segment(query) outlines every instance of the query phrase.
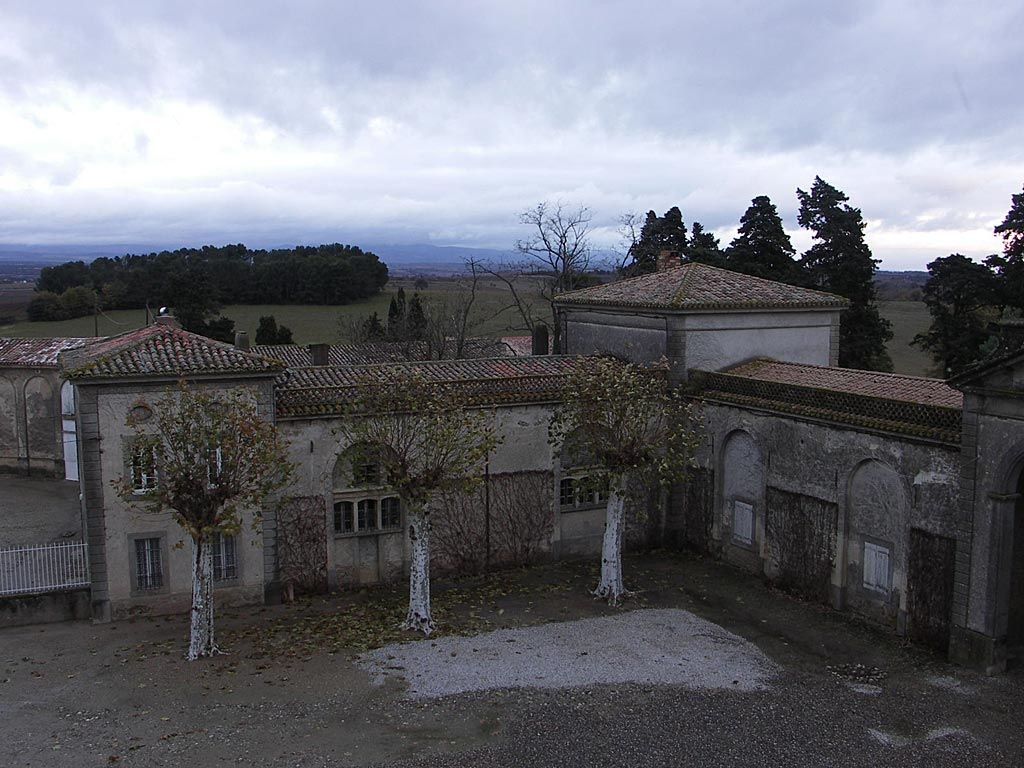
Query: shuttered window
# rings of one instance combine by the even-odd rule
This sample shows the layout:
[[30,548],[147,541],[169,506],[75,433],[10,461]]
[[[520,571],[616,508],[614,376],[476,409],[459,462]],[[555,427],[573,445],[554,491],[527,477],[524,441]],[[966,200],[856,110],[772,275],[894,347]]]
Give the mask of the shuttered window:
[[733,539],[739,543],[749,545],[753,543],[753,523],[754,513],[753,506],[748,503],[737,500],[733,502]]
[[890,552],[888,548],[869,542],[864,542],[863,583],[865,588],[885,594],[889,592],[891,587],[890,578]]

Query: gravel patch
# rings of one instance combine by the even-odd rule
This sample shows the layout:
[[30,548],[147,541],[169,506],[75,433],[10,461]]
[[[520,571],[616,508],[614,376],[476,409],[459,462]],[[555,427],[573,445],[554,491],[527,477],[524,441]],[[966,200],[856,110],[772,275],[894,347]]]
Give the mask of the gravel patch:
[[764,690],[778,669],[755,645],[713,623],[680,609],[630,611],[614,616],[495,631],[472,637],[452,637],[389,645],[363,655],[359,660],[380,685],[391,675],[406,680],[410,698],[434,698],[475,691],[506,688],[568,688],[604,684],[634,683],[676,685],[695,689]]

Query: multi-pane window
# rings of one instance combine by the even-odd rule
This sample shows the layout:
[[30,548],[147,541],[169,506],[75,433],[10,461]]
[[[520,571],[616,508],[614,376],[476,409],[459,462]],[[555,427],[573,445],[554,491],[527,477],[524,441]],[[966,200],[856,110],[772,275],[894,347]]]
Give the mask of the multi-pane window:
[[371,533],[379,531],[399,530],[401,526],[401,506],[399,498],[394,496],[339,500],[334,503],[334,532],[340,534],[363,533]]
[[564,477],[559,482],[559,504],[563,511],[586,508],[605,504],[608,499],[608,491],[607,484],[599,482],[594,477],[578,476]]
[[213,576],[216,581],[232,580],[237,578],[238,572],[237,568],[236,537],[228,535],[218,534],[212,538],[211,543],[213,551]]
[[393,530],[401,528],[401,507],[399,497],[387,497],[381,500],[381,528],[384,530]]
[[372,534],[380,532],[401,530],[402,521],[400,501],[393,489],[386,486],[385,472],[378,458],[380,454],[371,447],[361,445],[352,448],[338,459],[334,474],[333,526],[335,534]]
[[154,443],[147,441],[139,441],[132,447],[130,457],[130,472],[133,491],[138,494],[144,494],[156,488],[157,484],[157,447]]
[[886,547],[869,542],[864,542],[863,585],[867,589],[887,595],[891,589],[890,567],[890,550]]
[[162,589],[164,583],[164,579],[161,548],[161,540],[158,536],[151,538],[142,538],[134,540],[135,552],[135,580],[137,589],[142,591]]

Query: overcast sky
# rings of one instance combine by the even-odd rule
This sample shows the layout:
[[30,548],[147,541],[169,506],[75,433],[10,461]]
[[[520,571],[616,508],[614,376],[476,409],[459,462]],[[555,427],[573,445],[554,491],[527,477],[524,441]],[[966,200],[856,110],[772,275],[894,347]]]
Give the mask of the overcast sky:
[[868,221],[868,242],[887,269],[921,269],[930,259],[956,251],[979,258],[1001,247],[992,231],[1024,184],[1024,105],[1019,86],[1024,64],[1024,4],[1017,2],[670,2],[525,2],[221,2],[0,2],[0,243],[284,244],[341,240],[507,248],[524,233],[515,214],[547,198],[591,207],[599,245],[613,245],[615,219],[624,212],[680,206],[688,223],[698,219],[728,242],[752,196],[767,194],[776,203],[798,249],[810,243],[796,225],[796,187],[808,189],[816,173],[846,192]]

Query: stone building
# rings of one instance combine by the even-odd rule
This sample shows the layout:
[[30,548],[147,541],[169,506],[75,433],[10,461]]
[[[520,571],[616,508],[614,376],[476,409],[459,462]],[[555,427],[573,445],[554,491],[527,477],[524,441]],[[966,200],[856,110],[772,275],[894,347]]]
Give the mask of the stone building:
[[[587,461],[548,443],[548,424],[576,355],[611,354],[641,363],[667,364],[671,381],[699,404],[705,436],[687,481],[652,503],[635,543],[690,547],[726,560],[806,597],[871,618],[920,641],[949,649],[953,659],[999,670],[1024,642],[1024,522],[1020,503],[1024,454],[1024,351],[1011,349],[952,382],[836,368],[838,322],[846,302],[834,296],[695,264],[681,265],[666,253],[657,273],[557,296],[556,307],[565,356],[521,356],[482,342],[475,359],[408,363],[358,356],[359,351],[337,346],[236,348],[191,335],[165,323],[103,340],[0,341],[0,375],[12,383],[0,408],[0,445],[17,446],[31,432],[27,463],[9,447],[5,466],[23,473],[32,466],[71,477],[58,410],[73,416],[83,536],[88,540],[90,605],[96,619],[181,609],[189,597],[187,554],[173,548],[178,536],[170,520],[130,513],[109,485],[118,476],[152,482],[150,465],[133,451],[125,418],[185,377],[204,387],[246,389],[285,436],[299,473],[284,505],[263,510],[262,527],[221,545],[220,601],[271,600],[283,582],[302,581],[338,587],[399,578],[408,564],[409,546],[398,499],[337,435],[344,405],[355,382],[409,371],[470,393],[475,404],[494,413],[504,440],[488,459],[488,498],[451,504],[448,524],[463,526],[442,556],[454,567],[473,556],[458,547],[479,537],[483,504],[495,541],[487,540],[487,555],[516,561],[516,545],[500,540],[503,519],[536,513],[544,537],[529,544],[533,557],[597,553],[603,529],[603,498],[586,487]],[[22,424],[26,391],[49,393],[33,402]],[[19,527],[4,520],[4,544],[28,542],[10,537]],[[60,390],[72,392],[73,411],[57,405]],[[24,478],[4,475],[0,482],[10,488]]]

